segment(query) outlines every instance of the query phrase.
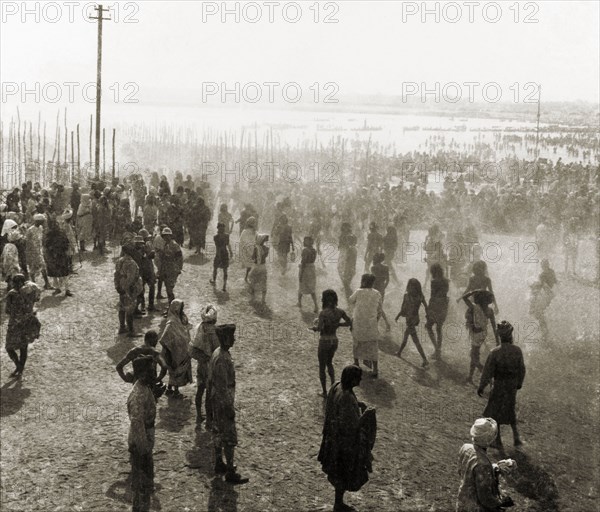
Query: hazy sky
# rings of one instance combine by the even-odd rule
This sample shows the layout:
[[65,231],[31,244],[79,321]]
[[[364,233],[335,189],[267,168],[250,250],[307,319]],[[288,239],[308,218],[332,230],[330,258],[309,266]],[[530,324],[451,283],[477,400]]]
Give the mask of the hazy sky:
[[[401,94],[404,82],[446,85],[450,81],[461,84],[461,95],[469,93],[463,82],[500,83],[504,100],[512,100],[515,92],[508,87],[518,82],[521,95],[527,93],[525,82],[542,83],[544,100],[599,100],[599,68],[599,1],[567,1],[526,2],[500,1],[500,13],[492,2],[479,2],[470,8],[467,2],[427,2],[427,7],[441,14],[438,21],[432,13],[421,19],[422,2],[364,1],[319,2],[298,2],[302,10],[298,23],[286,22],[281,7],[291,21],[299,12],[289,1],[272,6],[274,21],[269,23],[269,2],[255,2],[245,7],[243,2],[227,2],[228,7],[239,11],[241,20],[236,23],[233,13],[221,22],[222,2],[162,1],[121,2],[113,19],[104,24],[103,82],[106,87],[116,83],[136,82],[140,89],[134,94],[142,101],[158,89],[168,102],[168,90],[201,90],[203,82],[299,82],[305,95],[313,83],[335,82],[339,87],[336,97],[343,102],[345,93]],[[1,49],[1,82],[33,83],[94,82],[96,75],[96,24],[84,21],[83,3],[72,2],[73,23],[69,19],[69,6],[63,3],[25,2],[32,12],[23,20],[23,2],[3,1],[2,6]],[[259,11],[263,14],[259,23],[248,22]],[[219,12],[203,20],[203,15],[214,8]],[[339,23],[323,23],[323,18],[328,15]],[[526,16],[538,23],[524,23]],[[449,22],[461,14],[460,22]],[[313,20],[318,9],[320,22]],[[474,21],[469,23],[469,8]]]

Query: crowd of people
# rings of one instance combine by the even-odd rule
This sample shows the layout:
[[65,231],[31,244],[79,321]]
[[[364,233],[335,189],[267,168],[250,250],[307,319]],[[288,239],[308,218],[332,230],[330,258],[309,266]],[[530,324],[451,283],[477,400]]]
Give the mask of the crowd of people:
[[[272,271],[285,277],[292,263],[298,263],[297,307],[308,294],[317,317],[312,330],[319,333],[318,356],[319,378],[326,405],[322,444],[318,459],[335,490],[335,511],[354,510],[344,503],[344,493],[361,489],[371,472],[376,431],[376,412],[356,398],[353,391],[363,377],[379,379],[380,321],[388,333],[392,329],[383,306],[389,282],[400,283],[397,267],[399,248],[409,242],[411,230],[427,225],[425,284],[415,277],[408,278],[402,305],[394,320],[406,319],[398,358],[411,338],[420,355],[424,372],[430,365],[416,328],[424,311],[434,359],[443,359],[443,326],[449,311],[451,282],[465,305],[465,323],[471,346],[468,382],[474,384],[475,371],[481,371],[477,394],[493,383],[487,407],[470,431],[474,443],[462,446],[459,459],[460,488],[457,511],[498,510],[513,503],[498,492],[498,475],[512,467],[510,461],[494,467],[487,456],[487,446],[501,450],[500,424],[511,424],[515,446],[521,446],[515,411],[516,395],[526,377],[522,351],[513,344],[512,327],[506,320],[497,324],[498,306],[486,265],[478,251],[478,229],[507,230],[516,225],[535,231],[540,253],[545,256],[538,281],[532,285],[530,310],[546,336],[548,331],[544,315],[557,281],[551,266],[552,238],[561,225],[569,261],[576,260],[578,237],[595,228],[593,210],[598,207],[597,172],[559,164],[543,171],[545,179],[555,179],[547,192],[525,182],[515,187],[469,189],[463,179],[447,183],[442,195],[428,194],[417,187],[391,186],[371,176],[362,187],[325,187],[309,182],[301,186],[245,187],[221,184],[215,195],[208,182],[178,175],[171,189],[168,179],[155,173],[147,184],[140,174],[121,182],[62,185],[54,182],[47,190],[30,182],[11,192],[0,206],[2,274],[7,284],[6,311],[9,318],[6,349],[15,366],[15,378],[24,372],[28,345],[41,335],[34,307],[42,292],[35,279],[42,277],[44,290],[72,297],[69,281],[78,257],[90,250],[104,256],[108,247],[118,250],[113,275],[119,302],[118,313],[119,335],[138,337],[134,319],[157,312],[158,302],[166,299],[165,326],[160,333],[149,331],[144,334],[144,345],[133,349],[116,367],[120,377],[134,384],[127,403],[131,423],[129,436],[135,511],[147,510],[154,485],[153,452],[156,403],[162,394],[181,399],[181,388],[193,383],[192,361],[196,361],[196,424],[212,431],[216,472],[235,484],[249,481],[238,473],[233,459],[237,438],[235,419],[235,370],[230,352],[235,340],[235,324],[217,324],[217,306],[205,304],[193,337],[184,301],[177,296],[177,281],[184,268],[184,249],[194,250],[199,258],[213,258],[211,285],[215,287],[222,270],[222,292],[227,292],[229,265],[237,264],[252,299],[260,307],[267,307],[268,275]],[[324,244],[333,240],[338,251],[337,270],[351,313],[338,308],[338,293],[331,287],[322,292],[320,311],[317,292],[317,265],[323,262]],[[354,364],[343,369],[340,382],[336,382],[333,361],[338,345],[337,328],[351,328]],[[482,365],[479,352],[491,332],[496,346]],[[359,289],[354,288],[359,248],[364,250]],[[470,249],[456,257],[447,248],[447,241]],[[270,246],[277,256],[274,270],[269,263]],[[207,233],[215,228],[213,243],[207,243]],[[303,234],[301,247],[294,236]],[[131,362],[133,372],[123,370]]]

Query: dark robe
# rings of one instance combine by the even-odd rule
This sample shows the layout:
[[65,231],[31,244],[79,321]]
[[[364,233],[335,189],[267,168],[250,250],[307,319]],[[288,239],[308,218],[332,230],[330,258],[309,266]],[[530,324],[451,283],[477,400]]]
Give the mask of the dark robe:
[[174,240],[180,245],[183,245],[184,239],[184,213],[182,208],[177,204],[171,203],[167,209],[167,224],[172,231]]
[[516,414],[515,409],[517,392],[522,386],[526,371],[521,349],[511,343],[503,343],[493,349],[488,356],[480,381],[480,389],[484,388],[493,380],[492,389],[483,416],[493,418],[499,424],[511,424],[516,423]]
[[372,459],[371,451],[374,444],[376,432],[376,425],[375,410],[369,409],[361,416],[361,410],[353,390],[343,390],[340,382],[334,384],[328,393],[322,442],[318,456],[318,460],[332,485],[337,489],[354,492],[359,490],[368,480],[368,473],[372,471],[371,463]]
[[49,277],[65,277],[69,275],[71,271],[70,259],[68,255],[70,244],[68,237],[64,231],[57,227],[47,232],[44,241],[44,250],[47,269],[47,273]]
[[206,244],[206,234],[211,215],[211,211],[205,204],[203,201],[196,201],[191,207],[189,211],[189,219],[188,221],[191,241],[190,242],[193,247],[197,247],[199,249],[204,249]]

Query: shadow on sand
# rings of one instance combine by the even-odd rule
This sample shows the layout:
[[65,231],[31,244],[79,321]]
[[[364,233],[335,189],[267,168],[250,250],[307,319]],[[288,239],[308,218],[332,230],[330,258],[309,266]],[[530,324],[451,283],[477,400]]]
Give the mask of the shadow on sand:
[[37,303],[36,308],[39,312],[49,308],[53,308],[59,306],[66,298],[63,291],[60,295],[53,295],[51,294],[43,296],[39,302]]
[[196,266],[202,266],[207,264],[211,262],[211,258],[198,254],[191,254],[191,255],[184,259],[184,263],[185,263]]
[[31,395],[31,391],[27,388],[23,388],[21,378],[17,377],[13,377],[4,384],[0,390],[0,417],[5,417],[10,416],[18,412],[22,407],[26,399]]
[[181,432],[186,425],[189,424],[192,416],[192,407],[191,409],[192,400],[188,397],[180,398],[166,397],[166,406],[159,407],[159,417],[160,419],[156,426],[156,430],[164,430],[176,433]]
[[273,319],[273,310],[265,303],[259,302],[261,301],[251,300],[250,303],[256,315],[257,316],[264,319],[271,320]]
[[456,385],[466,386],[466,374],[460,371],[455,367],[440,359],[440,360],[434,362],[433,365],[436,370],[441,378],[447,379],[453,381]]
[[207,511],[208,512],[237,512],[237,506],[238,494],[235,488],[235,486],[226,482],[222,478],[216,477],[212,479]]
[[119,336],[115,336],[115,344],[106,350],[107,356],[112,360],[115,365],[134,347],[139,344],[136,340],[140,341],[140,338],[129,338],[124,335]]
[[507,483],[522,495],[537,502],[538,508],[535,509],[546,512],[559,512],[558,495],[558,490],[555,482],[548,472],[533,463],[528,455],[519,450],[515,450],[510,456],[517,462],[517,471],[506,477]]
[[212,288],[214,295],[215,295],[217,304],[221,305],[225,304],[230,300],[230,296],[228,292],[224,292],[216,287],[217,286],[212,286]]
[[360,384],[360,388],[363,392],[368,403],[379,407],[390,408],[392,407],[396,398],[396,393],[392,385],[388,383],[385,379],[381,378],[374,379],[366,372],[363,373],[363,378]]
[[[123,480],[118,480],[110,485],[105,495],[110,499],[121,503],[127,506],[122,510],[130,510],[133,499],[133,495],[131,487],[131,474],[130,474]],[[150,510],[162,510],[161,504],[156,494],[151,495]],[[158,490],[161,488],[161,484],[156,484],[154,489]]]
[[186,452],[186,462],[185,466],[191,469],[194,469],[203,474],[209,475],[213,475],[213,455],[211,434],[202,427],[203,431],[196,430],[196,433],[194,443],[194,448]]
[[318,313],[300,310],[300,314],[303,322],[309,326],[313,326],[314,322],[314,320],[318,317]]

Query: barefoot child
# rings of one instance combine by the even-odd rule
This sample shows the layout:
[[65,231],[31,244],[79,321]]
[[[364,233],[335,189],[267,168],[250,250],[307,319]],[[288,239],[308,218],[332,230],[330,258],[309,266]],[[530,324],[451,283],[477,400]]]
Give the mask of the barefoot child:
[[234,224],[233,216],[228,212],[227,204],[221,204],[220,209],[218,216],[218,223],[223,224],[224,228],[224,233],[229,235],[232,231]]
[[[468,308],[465,314],[466,326],[468,331],[471,344],[470,359],[470,367],[467,382],[473,383],[473,375],[476,368],[482,371],[483,367],[480,361],[480,350],[487,337],[487,329],[488,321],[491,322],[494,335],[497,345],[499,344],[494,313],[490,306],[494,301],[494,297],[492,293],[486,290],[475,290],[467,293],[461,297],[464,301]],[[473,296],[473,302],[468,298]]]
[[[137,358],[143,356],[150,356],[153,360],[153,367],[155,379],[152,384],[152,390],[156,400],[164,393],[165,387],[162,380],[167,373],[168,369],[167,365],[159,351],[156,348],[159,338],[158,333],[154,330],[149,330],[145,333],[143,346],[136,347],[132,348],[116,366],[116,370],[120,377],[126,382],[131,383],[135,383],[135,374],[131,372],[124,373],[124,367],[133,362]],[[160,374],[156,377],[156,372],[157,366],[160,366]]]
[[337,308],[338,298],[337,293],[333,290],[329,289],[322,292],[322,309],[317,320],[317,325],[309,329],[320,333],[318,350],[319,372],[319,376],[322,388],[322,396],[327,397],[326,376],[325,371],[327,369],[332,385],[335,379],[334,370],[332,361],[338,346],[338,339],[336,333],[338,327],[350,327],[353,323],[344,310]]
[[[473,275],[469,279],[465,294],[477,290],[488,290],[492,295],[495,315],[499,313],[492,286],[491,280],[487,274],[487,265],[484,260],[479,260],[474,262],[471,270]],[[456,301],[460,303],[460,298]]]
[[543,342],[548,338],[548,329],[545,315],[545,311],[554,297],[554,294],[548,284],[542,281],[540,275],[540,280],[536,281],[530,286],[529,309],[529,313],[538,321],[540,330]]
[[347,299],[352,293],[352,281],[356,273],[357,253],[356,245],[357,243],[357,237],[350,233],[347,238],[347,244],[344,248],[340,244],[340,259],[338,265],[338,271]]
[[305,236],[303,243],[304,247],[301,256],[301,261],[299,267],[299,286],[297,307],[302,308],[301,300],[303,295],[307,294],[311,296],[314,306],[314,313],[318,312],[318,308],[316,296],[316,280],[315,263],[317,256],[317,250],[313,247],[314,241],[311,236]]
[[[435,350],[433,357],[435,359],[441,359],[441,349],[442,343],[443,327],[448,311],[448,302],[449,281],[444,275],[443,267],[439,263],[435,263],[430,267],[431,279],[431,292],[429,306],[427,309],[427,320],[425,326]],[[434,333],[433,327],[435,324],[436,332]]]
[[217,223],[217,233],[214,237],[214,241],[216,249],[216,252],[213,265],[213,276],[209,284],[216,285],[217,272],[220,267],[223,271],[223,286],[222,291],[226,293],[226,289],[228,274],[228,269],[230,257],[233,257],[229,239],[229,234],[225,233],[226,226],[222,223]]
[[401,309],[395,319],[396,323],[401,316],[406,317],[406,327],[403,336],[403,340],[399,350],[396,355],[400,358],[410,335],[417,349],[423,360],[422,367],[426,368],[429,364],[419,340],[416,328],[419,323],[419,310],[422,303],[426,310],[427,306],[422,290],[420,282],[416,278],[412,278],[408,281]]
[[548,259],[543,259],[541,262],[542,271],[539,276],[540,283],[547,285],[551,289],[558,283],[555,272],[550,266]]
[[375,275],[375,283],[373,286],[373,288],[379,291],[382,297],[383,301],[385,297],[385,292],[390,279],[390,267],[384,264],[385,258],[385,253],[376,253],[373,258],[373,264],[371,267],[371,274]]

